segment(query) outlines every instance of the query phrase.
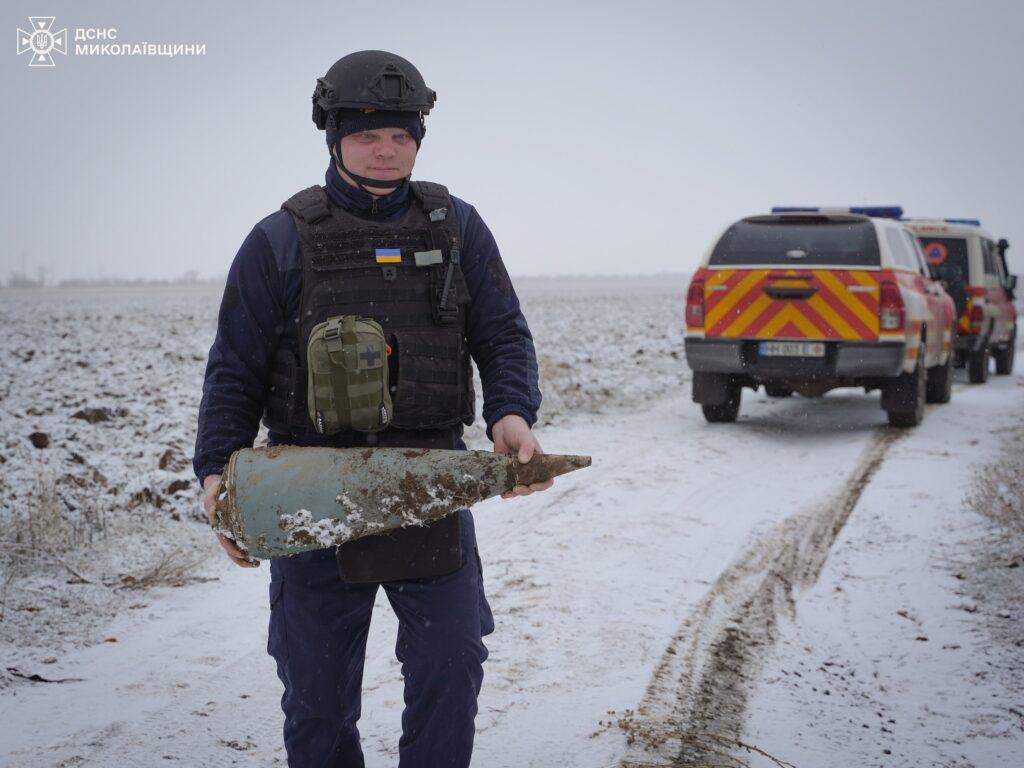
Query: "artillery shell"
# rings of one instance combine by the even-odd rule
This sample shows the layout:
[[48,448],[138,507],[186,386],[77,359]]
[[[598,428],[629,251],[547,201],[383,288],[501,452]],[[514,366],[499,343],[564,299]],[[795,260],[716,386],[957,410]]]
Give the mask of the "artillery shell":
[[218,493],[215,527],[232,538],[243,551],[256,558],[276,558],[337,545],[366,536],[385,533],[404,526],[425,525],[482,500],[509,491],[516,485],[537,483],[591,465],[590,456],[537,455],[525,465],[512,456],[483,451],[389,448],[339,448],[277,446],[268,448],[238,450],[231,456]]

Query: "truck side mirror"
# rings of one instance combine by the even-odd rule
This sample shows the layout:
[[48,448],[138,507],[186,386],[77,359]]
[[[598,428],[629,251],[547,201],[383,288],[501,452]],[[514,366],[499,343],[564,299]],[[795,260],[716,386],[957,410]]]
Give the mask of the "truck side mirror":
[[997,243],[996,247],[998,252],[1001,256],[1005,254],[1006,251],[1009,247],[1009,243],[1005,238],[1001,238]]
[[1018,275],[1012,274],[1007,276],[1006,281],[1006,288],[1012,293],[1016,291],[1018,279]]

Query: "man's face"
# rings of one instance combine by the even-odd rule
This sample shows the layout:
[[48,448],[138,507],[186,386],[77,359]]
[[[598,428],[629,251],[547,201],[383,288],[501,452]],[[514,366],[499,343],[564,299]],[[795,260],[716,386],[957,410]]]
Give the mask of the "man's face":
[[[384,128],[346,135],[340,141],[343,164],[355,174],[371,179],[392,180],[404,178],[411,174],[417,154],[417,146],[411,135],[402,128]],[[386,195],[392,190],[388,188],[376,188],[367,184],[367,189],[374,194]],[[349,184],[356,186],[353,180],[339,169],[342,176]]]

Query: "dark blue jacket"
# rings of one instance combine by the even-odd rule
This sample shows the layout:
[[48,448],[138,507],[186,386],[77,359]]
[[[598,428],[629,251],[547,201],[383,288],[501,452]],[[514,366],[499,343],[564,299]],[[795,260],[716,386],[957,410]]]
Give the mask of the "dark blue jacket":
[[[198,431],[193,466],[200,483],[209,474],[220,473],[232,451],[253,445],[264,408],[270,361],[279,345],[297,349],[298,313],[302,284],[302,263],[298,235],[291,214],[281,209],[260,221],[245,239],[230,268],[219,314],[216,338],[210,350],[198,420]],[[483,413],[489,437],[494,423],[507,414],[518,414],[533,426],[541,400],[533,339],[491,233],[473,206],[453,197],[461,238],[461,265],[472,300],[468,306],[467,333],[471,354],[480,372],[484,398]],[[331,164],[326,175],[327,191],[333,201],[353,214],[370,220],[387,221],[399,218],[413,201],[407,183],[386,197],[376,198],[345,183]],[[462,436],[460,427],[453,440]]]

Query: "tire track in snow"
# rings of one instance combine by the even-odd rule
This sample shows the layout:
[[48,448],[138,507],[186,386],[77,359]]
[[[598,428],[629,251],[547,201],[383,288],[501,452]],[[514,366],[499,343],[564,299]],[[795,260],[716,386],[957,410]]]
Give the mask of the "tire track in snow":
[[645,768],[655,766],[742,766],[732,754],[739,746],[745,720],[748,681],[754,680],[762,659],[775,640],[778,616],[794,612],[794,591],[810,587],[819,576],[830,549],[892,445],[908,433],[882,428],[869,440],[857,464],[838,493],[825,502],[791,516],[762,536],[724,571],[700,603],[673,636],[636,711],[627,713],[617,724],[626,732],[628,746],[619,768]]

